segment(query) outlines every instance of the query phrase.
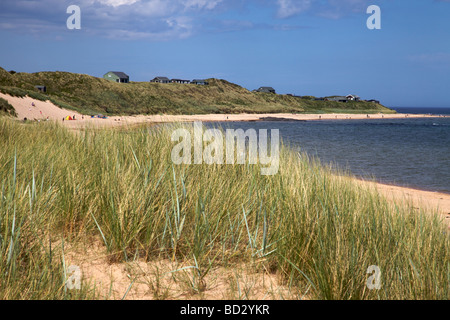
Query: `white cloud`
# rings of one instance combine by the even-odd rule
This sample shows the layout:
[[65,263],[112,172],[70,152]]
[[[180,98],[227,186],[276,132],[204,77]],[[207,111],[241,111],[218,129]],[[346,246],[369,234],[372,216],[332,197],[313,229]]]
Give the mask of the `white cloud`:
[[104,32],[104,37],[119,40],[142,40],[163,41],[176,38],[181,39],[187,38],[192,35],[192,27],[186,23],[180,22],[181,19],[169,19],[160,23],[162,23],[164,28],[160,28],[153,30],[149,29],[144,31],[138,30],[120,29],[116,29],[112,31],[107,31],[103,30],[100,32]]
[[100,3],[108,6],[117,7],[124,5],[131,5],[141,0],[98,0]]
[[369,5],[370,5],[369,0],[328,0],[328,4],[326,8],[324,8],[320,11],[319,15],[325,18],[334,19],[338,19],[346,15],[353,13],[365,13]]
[[[78,33],[83,33],[117,39],[133,39],[168,40],[176,38],[186,38],[193,34],[195,26],[202,22],[193,20],[193,16],[200,10],[213,10],[222,0],[207,1],[203,0],[84,0],[78,0],[77,4],[81,10],[81,29]],[[8,0],[0,0],[0,29],[16,32],[31,34],[41,37],[64,34],[67,17],[66,9],[74,0],[30,0],[26,1]]]
[[[181,0],[139,0],[131,4],[118,7],[108,6],[103,5],[95,9],[87,19],[93,21],[98,18],[98,23],[90,23],[94,26],[87,31],[91,34],[100,35],[108,38],[126,40],[140,40],[145,39],[155,41],[162,41],[174,39],[181,39],[189,37],[194,33],[195,25],[192,18],[185,14],[185,7]],[[124,0],[106,0],[109,1],[126,1]],[[130,2],[134,0],[126,0]]]
[[211,9],[217,8],[215,7],[223,1],[224,0],[184,0],[183,3],[183,5],[187,8],[195,8],[213,10]]
[[277,0],[278,6],[279,6],[278,13],[279,14],[277,14],[279,18],[287,18],[298,14],[307,10],[311,7],[312,1],[313,0]]
[[278,7],[277,17],[281,19],[288,18],[302,13],[306,11],[312,11],[314,15],[315,15],[330,19],[337,19],[349,14],[357,12],[364,12],[367,8],[369,4],[369,0],[276,0]]
[[[76,0],[77,5],[81,8],[82,23],[80,32],[112,38],[125,39],[143,39],[168,40],[176,38],[186,38],[198,32],[227,32],[258,28],[267,28],[272,27],[279,30],[289,30],[292,26],[287,25],[275,26],[252,20],[253,14],[249,14],[250,18],[241,18],[240,14],[245,13],[248,5],[252,9],[271,4],[275,7],[277,17],[281,19],[288,18],[306,12],[325,17],[328,11],[328,18],[337,18],[346,14],[353,12],[369,0],[251,0],[244,1],[236,0]],[[48,34],[64,35],[67,17],[66,8],[75,2],[71,0],[0,0],[0,28],[9,32],[19,32],[38,35],[44,37]],[[227,11],[238,12],[238,20],[226,13],[226,17],[220,14]],[[330,16],[330,11],[335,16]]]

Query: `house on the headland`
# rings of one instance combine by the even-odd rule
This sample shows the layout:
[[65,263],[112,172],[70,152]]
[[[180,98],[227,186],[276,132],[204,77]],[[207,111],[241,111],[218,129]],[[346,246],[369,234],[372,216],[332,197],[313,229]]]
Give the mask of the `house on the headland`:
[[360,101],[360,97],[356,95],[352,95],[350,94],[346,96],[347,100],[350,101]]
[[110,71],[103,76],[104,79],[120,83],[129,83],[129,76],[123,72]]
[[162,83],[166,84],[172,82],[168,79],[170,78],[164,77],[155,77],[154,79],[149,82],[158,83]]
[[185,84],[189,84],[192,82],[189,80],[175,79],[171,79],[170,82],[172,83]]
[[274,88],[270,87],[260,87],[259,89],[255,90],[254,91],[254,92],[258,92],[271,93],[276,94],[276,92]]
[[191,84],[200,85],[209,85],[209,84],[206,80],[200,79],[194,79],[191,83]]
[[372,102],[378,104],[380,104],[380,101],[378,100],[373,99],[369,100],[365,100],[368,102]]
[[328,97],[324,98],[325,101],[340,102],[344,102],[344,103],[348,101],[347,97],[341,96],[337,96],[333,97]]
[[34,87],[36,88],[36,89],[43,93],[46,93],[47,91],[46,86],[38,85]]

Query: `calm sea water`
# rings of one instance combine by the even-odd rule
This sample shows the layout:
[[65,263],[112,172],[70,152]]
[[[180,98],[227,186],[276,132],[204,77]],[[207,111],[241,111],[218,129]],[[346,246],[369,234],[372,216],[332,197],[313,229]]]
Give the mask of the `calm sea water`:
[[393,109],[400,113],[421,114],[444,115],[450,115],[450,108],[417,108],[399,107],[395,107],[391,109]]
[[[441,118],[407,119],[309,121],[305,122],[295,121],[236,122],[228,123],[214,123],[210,125],[236,129],[279,129],[283,140],[295,148],[317,157],[325,164],[332,164],[341,168],[350,170],[354,175],[362,177],[374,177],[381,182],[422,189],[450,193],[450,117]],[[416,112],[400,110],[398,112],[415,113],[430,113],[430,109],[421,109],[413,108]],[[450,114],[450,109],[439,109],[438,114]]]

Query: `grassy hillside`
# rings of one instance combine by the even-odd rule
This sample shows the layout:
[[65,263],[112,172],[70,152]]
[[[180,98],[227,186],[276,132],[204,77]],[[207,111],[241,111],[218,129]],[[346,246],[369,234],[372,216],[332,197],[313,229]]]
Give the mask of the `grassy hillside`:
[[[209,79],[210,86],[203,86],[180,84],[161,84],[145,82],[132,82],[128,84],[120,84],[87,75],[59,72],[18,73],[12,74],[0,68],[0,92],[21,96],[28,94],[42,100],[50,99],[57,105],[87,114],[103,113],[113,115],[156,114],[196,114],[219,113],[256,113],[353,112],[370,113],[379,112],[390,113],[395,112],[378,104],[365,102],[350,102],[346,104],[335,102],[314,101],[286,95],[277,95],[266,93],[255,93],[224,80]],[[41,94],[35,89],[35,85],[46,85],[48,94]]]
[[[300,297],[305,296],[314,299],[437,299],[448,300],[450,296],[450,238],[442,223],[433,216],[412,207],[391,204],[373,190],[331,170],[281,145],[280,172],[274,176],[261,176],[261,165],[174,165],[171,159],[171,132],[178,126],[164,126],[126,131],[108,130],[86,130],[82,135],[75,135],[54,123],[26,124],[0,118],[0,182],[0,299],[90,299],[95,292],[85,278],[79,291],[65,291],[65,262],[74,244],[98,241],[101,247],[100,256],[106,256],[111,264],[138,262],[151,265],[160,260],[177,261],[186,268],[173,272],[174,277],[184,274],[190,283],[185,289],[188,297],[213,289],[216,283],[207,274],[220,267],[234,269],[239,265],[278,275]],[[378,266],[382,272],[380,290],[367,290],[367,268],[372,265]],[[147,275],[128,269],[130,282],[141,283]],[[157,286],[149,286],[148,290],[158,291]]]
[[8,103],[9,102],[2,98],[0,98],[0,115],[3,114],[14,116],[16,116],[16,113],[13,106]]

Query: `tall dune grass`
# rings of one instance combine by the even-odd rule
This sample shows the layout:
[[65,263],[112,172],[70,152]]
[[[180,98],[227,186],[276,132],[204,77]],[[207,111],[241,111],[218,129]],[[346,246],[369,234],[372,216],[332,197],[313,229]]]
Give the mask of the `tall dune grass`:
[[[75,134],[55,124],[43,123],[26,125],[7,119],[0,120],[0,299],[83,299],[95,297],[93,289],[85,281],[80,291],[67,291],[64,285],[67,278],[63,244],[67,242],[87,241],[94,236],[100,238],[112,263],[142,259],[167,258],[179,261],[194,261],[191,268],[195,277],[192,285],[199,290],[203,279],[212,268],[246,262],[258,263],[268,271],[280,273],[287,283],[314,299],[449,299],[450,284],[449,237],[437,216],[414,210],[412,206],[392,205],[373,190],[348,178],[285,146],[281,147],[280,170],[276,176],[261,176],[259,165],[206,165],[176,166],[172,164],[170,135],[176,125],[129,130],[88,130]],[[381,273],[381,290],[369,290],[366,285],[368,277],[367,270],[370,265],[379,266]]]

